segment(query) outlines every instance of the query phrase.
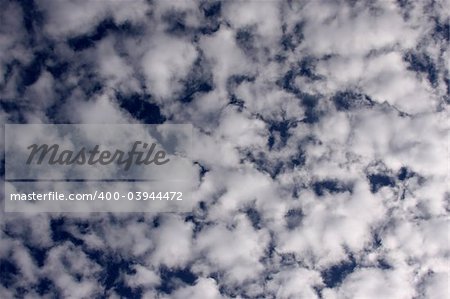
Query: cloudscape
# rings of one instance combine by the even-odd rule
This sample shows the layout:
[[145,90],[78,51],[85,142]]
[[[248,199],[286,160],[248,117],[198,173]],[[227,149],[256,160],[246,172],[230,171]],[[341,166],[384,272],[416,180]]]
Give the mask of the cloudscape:
[[[449,299],[449,231],[450,197],[449,179],[450,29],[450,2],[446,0],[338,0],[270,0],[214,1],[175,0],[165,1],[141,0],[28,0],[16,1],[0,0],[0,117],[2,121],[2,192],[0,260],[0,298],[103,298],[220,299],[224,298],[323,299]],[[190,188],[194,186],[180,211],[103,212],[87,211],[72,213],[66,210],[36,213],[12,212],[5,209],[8,162],[17,166],[14,156],[3,150],[10,143],[29,142],[39,144],[37,129],[5,138],[5,126],[12,124],[102,124],[106,131],[88,136],[93,145],[114,137],[122,141],[131,136],[138,145],[151,144],[138,129],[122,134],[112,125],[189,125],[189,139],[179,141],[180,147],[189,143],[189,153],[182,157]],[[177,191],[168,177],[179,173],[179,168],[160,168],[167,191]],[[48,192],[54,192],[52,171],[38,172]],[[160,139],[174,147],[172,132],[159,130]],[[134,181],[124,184],[128,201],[135,200],[139,195],[130,189]],[[106,174],[100,172],[84,171],[91,178]],[[54,135],[39,130],[49,141]],[[62,147],[70,143],[66,138],[58,143]],[[20,173],[31,173],[24,165]]]

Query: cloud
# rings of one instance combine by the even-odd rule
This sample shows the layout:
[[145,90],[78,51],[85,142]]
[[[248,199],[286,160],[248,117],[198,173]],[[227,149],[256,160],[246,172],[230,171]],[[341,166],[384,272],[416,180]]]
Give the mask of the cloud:
[[[449,26],[448,1],[364,1],[360,2],[300,1],[225,2],[219,1],[50,1],[6,2],[0,15],[0,119],[5,123],[82,123],[93,124],[192,123],[193,144],[189,163],[194,190],[188,211],[177,213],[98,213],[72,214],[50,213],[25,216],[1,211],[0,267],[7,273],[0,278],[0,298],[35,297],[188,298],[443,298],[448,292],[448,217],[449,211],[448,164],[449,112],[448,81]],[[14,141],[36,140],[36,131],[13,137]],[[110,132],[91,136],[95,140],[119,135],[111,125]],[[46,132],[48,142],[57,138]]]
[[125,3],[118,1],[113,1],[107,5],[103,2],[91,1],[78,1],[76,0],[65,3],[54,3],[51,1],[44,1],[39,3],[39,8],[45,11],[45,21],[44,29],[48,35],[58,38],[77,35],[86,33],[106,18],[112,18],[116,23],[132,22],[136,22],[145,18],[146,13],[151,10],[145,1],[138,1],[131,3]]
[[212,267],[213,271],[225,271],[224,282],[237,283],[250,279],[254,279],[258,277],[264,268],[262,264],[258,261],[264,255],[265,246],[268,242],[268,237],[267,232],[261,231],[254,231],[249,222],[241,216],[236,219],[235,228],[228,228],[223,225],[218,225],[209,227],[196,238],[196,247],[200,254],[205,256],[205,261],[200,260],[197,266],[199,270],[206,266],[207,268]]
[[169,298],[195,298],[218,299],[223,298],[220,293],[216,284],[213,279],[208,279],[202,278],[193,286],[181,288],[174,292]]
[[377,269],[360,269],[351,274],[338,289],[337,291],[327,290],[324,291],[324,298],[351,298],[355,297],[368,298],[373,298],[377,296],[381,296],[384,298],[410,298],[415,296],[415,291],[410,282],[411,279],[409,275],[403,271],[381,271]]
[[166,98],[171,96],[178,90],[179,86],[178,82],[186,76],[192,64],[197,56],[197,52],[194,46],[189,42],[163,35],[153,37],[147,50],[143,58],[142,64],[143,70],[147,80],[149,91],[157,97]]

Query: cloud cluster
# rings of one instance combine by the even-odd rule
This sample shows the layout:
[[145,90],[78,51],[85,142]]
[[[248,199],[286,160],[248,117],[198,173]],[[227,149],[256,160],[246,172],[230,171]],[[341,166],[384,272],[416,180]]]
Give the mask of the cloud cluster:
[[445,298],[448,294],[450,191],[448,187],[449,93],[449,1],[174,1],[92,1],[24,1],[3,3],[0,15],[0,117],[3,123],[193,123],[192,165],[199,185],[193,194],[193,207],[189,212],[168,214],[134,213],[39,214],[31,216],[1,212],[0,298],[393,298]]

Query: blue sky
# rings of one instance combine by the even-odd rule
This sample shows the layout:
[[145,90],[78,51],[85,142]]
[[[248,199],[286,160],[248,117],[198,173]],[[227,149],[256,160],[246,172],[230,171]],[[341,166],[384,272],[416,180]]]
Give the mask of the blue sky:
[[144,1],[70,1],[42,0],[12,1],[0,0],[0,118],[3,123],[90,123],[113,124],[144,123],[188,123],[194,125],[192,164],[198,167],[197,188],[192,197],[194,209],[186,213],[88,213],[84,214],[44,213],[33,215],[1,212],[0,274],[0,298],[326,298],[445,298],[449,296],[449,190],[448,186],[449,160],[449,1]]

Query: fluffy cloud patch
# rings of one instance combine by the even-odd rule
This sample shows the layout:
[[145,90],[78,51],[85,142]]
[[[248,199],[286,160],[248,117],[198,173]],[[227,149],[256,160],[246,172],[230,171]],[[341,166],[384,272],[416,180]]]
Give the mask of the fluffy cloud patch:
[[[448,186],[449,92],[449,1],[261,1],[44,1],[5,2],[0,13],[0,119],[5,123],[99,123],[103,124],[192,123],[193,146],[189,157],[195,185],[189,211],[182,213],[107,213],[19,215],[1,212],[0,298],[92,298],[96,297],[125,298],[440,298],[448,296],[449,261],[448,226],[450,190]],[[34,140],[33,131],[15,140]],[[92,138],[106,139],[117,131]]]

